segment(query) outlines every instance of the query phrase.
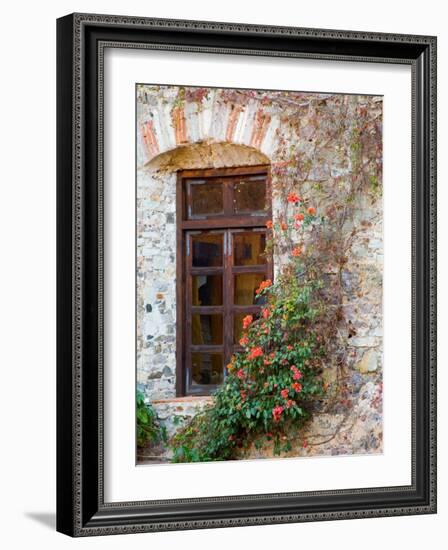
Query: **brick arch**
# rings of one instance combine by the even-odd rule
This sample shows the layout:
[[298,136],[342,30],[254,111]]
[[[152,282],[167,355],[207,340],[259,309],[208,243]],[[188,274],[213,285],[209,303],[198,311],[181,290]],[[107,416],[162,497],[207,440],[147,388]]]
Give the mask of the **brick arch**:
[[[279,120],[277,115],[270,112],[258,101],[253,101],[246,106],[216,102],[212,98],[200,105],[192,102],[172,108],[172,104],[160,103],[155,106],[151,104],[151,110],[140,116],[137,138],[137,149],[138,163],[140,167],[146,165],[160,155],[179,148],[204,144],[210,145],[223,143],[246,147],[258,152],[266,157],[272,157],[274,153],[277,139],[276,132],[279,126]],[[262,162],[267,162],[265,157]]]

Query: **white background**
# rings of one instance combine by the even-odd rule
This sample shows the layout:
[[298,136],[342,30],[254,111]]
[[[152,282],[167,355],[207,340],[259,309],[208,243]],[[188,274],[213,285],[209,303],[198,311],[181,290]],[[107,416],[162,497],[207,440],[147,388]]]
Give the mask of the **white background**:
[[[410,449],[411,441],[410,419],[411,303],[410,261],[411,257],[411,117],[411,69],[405,65],[328,62],[324,61],[199,54],[113,49],[105,54],[105,343],[105,500],[115,502],[278,492],[291,492],[400,485],[411,485]],[[135,360],[135,141],[135,82],[150,82],[154,82],[265,89],[273,84],[279,89],[312,90],[345,93],[369,93],[383,95],[384,192],[383,196],[384,244],[384,445],[382,454],[369,456],[341,456],[306,459],[235,461],[201,464],[156,465],[135,467],[135,372],[122,365],[133,365]]]
[[[5,548],[64,548],[74,545],[97,548],[140,548],[148,544],[154,549],[252,547],[263,548],[292,547],[385,549],[399,541],[402,548],[413,549],[424,547],[443,548],[448,516],[448,445],[445,439],[448,405],[442,391],[448,382],[446,337],[447,325],[440,315],[439,397],[439,515],[433,516],[409,517],[187,532],[72,540],[54,532],[55,488],[55,119],[55,18],[74,11],[275,24],[439,35],[439,150],[442,161],[439,167],[439,281],[447,280],[448,219],[442,210],[448,199],[447,185],[448,170],[443,160],[448,144],[446,135],[448,86],[446,18],[442,1],[393,2],[380,0],[365,5],[358,0],[337,2],[322,0],[318,3],[297,3],[285,0],[275,2],[227,0],[221,4],[191,0],[187,2],[167,0],[161,3],[142,1],[61,1],[54,3],[9,2],[3,10],[2,43],[1,131],[2,135],[2,193],[0,224],[2,263],[0,292],[2,385],[1,390],[1,542]],[[439,311],[444,312],[448,305],[446,285],[439,284]]]

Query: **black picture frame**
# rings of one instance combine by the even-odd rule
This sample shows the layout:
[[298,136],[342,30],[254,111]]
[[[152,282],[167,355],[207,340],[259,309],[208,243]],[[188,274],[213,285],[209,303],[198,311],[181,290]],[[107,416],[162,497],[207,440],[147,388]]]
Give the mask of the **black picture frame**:
[[[70,536],[82,536],[183,529],[190,529],[432,513],[436,512],[436,37],[174,20],[87,14],[72,14],[57,20],[57,297],[57,530]],[[151,47],[170,50],[277,56],[387,63],[404,63],[412,67],[412,277],[412,415],[412,482],[410,486],[278,494],[223,496],[163,501],[104,503],[102,426],[103,376],[102,350],[103,346],[103,291],[102,82],[103,75],[102,58],[105,46],[112,43],[123,48]]]

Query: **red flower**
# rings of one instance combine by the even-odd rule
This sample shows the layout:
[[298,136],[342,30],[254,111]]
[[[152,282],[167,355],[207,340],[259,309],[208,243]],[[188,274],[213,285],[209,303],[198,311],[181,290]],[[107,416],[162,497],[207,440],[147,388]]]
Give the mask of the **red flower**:
[[247,329],[249,327],[253,320],[253,316],[252,315],[248,315],[243,318],[243,329]]
[[302,253],[302,251],[300,247],[295,247],[292,252],[292,256],[297,257],[299,257]]
[[302,445],[304,449],[306,449],[308,445],[307,440],[304,440]]
[[295,220],[298,221],[303,221],[304,219],[304,214],[302,213],[297,213],[294,217]]
[[302,374],[295,365],[292,365],[290,369],[293,373],[293,378],[294,380],[298,380],[302,378],[303,376]]
[[262,315],[264,319],[268,319],[270,315],[270,311],[269,308],[264,308],[262,311]]
[[241,380],[245,378],[245,376],[244,372],[242,368],[240,368],[237,373],[237,377]]
[[289,193],[287,197],[287,201],[291,203],[296,203],[300,201],[301,199],[296,193],[292,192],[290,193]]
[[272,220],[270,220],[266,222],[266,226],[268,229],[272,229],[273,228],[273,224]]
[[302,390],[302,385],[300,383],[296,382],[292,384],[292,388],[298,393],[300,393]]
[[293,346],[291,345],[287,345],[287,350],[291,351],[292,349],[293,351]]
[[312,216],[314,216],[316,213],[316,209],[313,207],[309,207],[307,210],[308,214]]
[[284,407],[282,406],[276,406],[272,411],[274,422],[279,422],[279,421],[284,410]]
[[252,348],[249,354],[248,358],[251,360],[255,359],[255,358],[263,356],[263,351],[261,347],[259,346]]
[[288,389],[284,389],[280,391],[282,398],[286,399],[287,398],[289,394],[289,390]]
[[290,408],[294,405],[294,401],[290,399],[288,399],[286,403],[286,407],[289,408]]

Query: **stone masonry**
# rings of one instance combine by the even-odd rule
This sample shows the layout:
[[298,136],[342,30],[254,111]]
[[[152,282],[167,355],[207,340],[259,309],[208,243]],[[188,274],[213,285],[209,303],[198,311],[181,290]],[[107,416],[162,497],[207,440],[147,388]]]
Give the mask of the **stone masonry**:
[[[328,206],[329,197],[342,192],[353,171],[353,155],[350,149],[351,129],[348,125],[337,140],[327,139],[335,123],[331,113],[345,113],[346,120],[355,112],[363,114],[363,109],[381,122],[382,102],[380,97],[284,92],[256,92],[233,90],[140,85],[137,92],[137,385],[154,407],[170,435],[187,419],[210,402],[210,398],[176,399],[176,174],[178,170],[270,164],[272,175],[273,219],[283,216],[285,188],[309,195],[318,209]],[[372,178],[372,183],[379,192],[372,198],[359,197],[354,216],[342,228],[348,235],[357,228],[342,276],[344,315],[351,329],[345,363],[346,392],[331,414],[323,411],[307,428],[308,448],[295,449],[295,454],[382,453],[382,271],[383,253],[381,180]],[[333,367],[323,375],[330,384],[340,375]],[[291,155],[298,159],[296,166],[291,166]],[[275,257],[274,262],[280,266],[283,258]]]

